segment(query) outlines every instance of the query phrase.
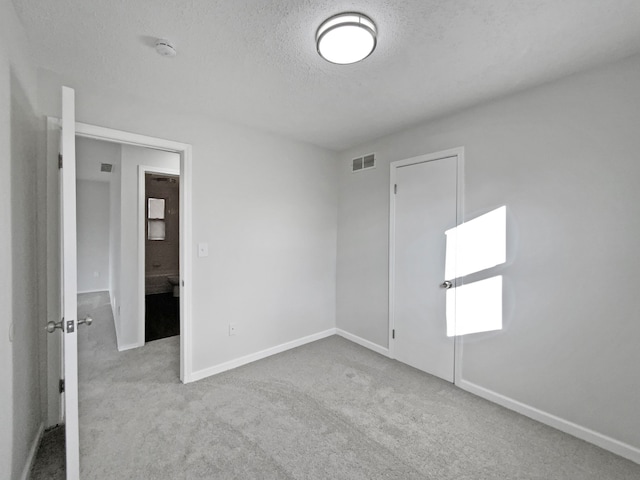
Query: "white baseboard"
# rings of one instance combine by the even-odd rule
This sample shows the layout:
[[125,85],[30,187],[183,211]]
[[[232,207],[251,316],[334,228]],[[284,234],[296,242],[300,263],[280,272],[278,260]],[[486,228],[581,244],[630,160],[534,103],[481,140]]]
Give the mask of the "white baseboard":
[[332,328],[325,331],[314,334],[295,340],[285,343],[251,354],[207,368],[192,372],[189,378],[185,379],[185,383],[192,382],[236,368],[297,347],[331,336],[336,334],[336,329]]
[[94,289],[92,290],[87,290],[77,291],[78,294],[97,293],[108,292],[108,289]]
[[129,343],[125,345],[120,345],[120,343],[118,343],[118,350],[119,352],[123,352],[127,350],[132,350],[136,348],[144,347],[144,342],[140,343],[141,342],[138,342],[134,343]]
[[462,389],[495,403],[564,432],[593,444],[634,462],[640,464],[640,449],[574,423],[530,406],[480,386],[463,379],[456,385]]
[[121,352],[141,347],[145,345],[144,343],[132,343],[134,344],[119,345],[118,343],[118,351]]
[[38,431],[33,441],[27,457],[25,465],[22,473],[20,477],[19,476],[20,480],[29,480],[31,472],[38,448],[40,444],[44,431],[44,425],[45,424],[41,423],[38,429]]
[[359,345],[369,349],[384,356],[389,357],[389,349],[381,346],[370,341],[350,333],[341,329],[336,329],[336,334]]

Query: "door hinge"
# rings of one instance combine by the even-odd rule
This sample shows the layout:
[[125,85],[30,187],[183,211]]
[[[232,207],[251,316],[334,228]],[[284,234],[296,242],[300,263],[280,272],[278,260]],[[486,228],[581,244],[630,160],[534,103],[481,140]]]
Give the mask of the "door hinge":
[[60,379],[59,382],[59,392],[60,394],[64,393],[65,389],[65,381],[64,379]]
[[63,166],[63,156],[64,155],[60,154],[58,156],[58,167],[60,170]]
[[395,329],[393,329],[392,332],[392,339],[395,339]]
[[394,194],[397,194],[398,186],[397,184],[394,184]]

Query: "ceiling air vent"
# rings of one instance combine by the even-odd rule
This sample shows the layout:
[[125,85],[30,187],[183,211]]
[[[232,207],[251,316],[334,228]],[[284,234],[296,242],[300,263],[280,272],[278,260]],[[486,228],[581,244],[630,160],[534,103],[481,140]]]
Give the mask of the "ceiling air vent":
[[369,154],[362,157],[356,158],[352,160],[352,172],[355,172],[373,168],[375,168],[375,154]]
[[100,171],[103,172],[111,173],[113,165],[111,164],[105,163],[101,163],[101,166]]

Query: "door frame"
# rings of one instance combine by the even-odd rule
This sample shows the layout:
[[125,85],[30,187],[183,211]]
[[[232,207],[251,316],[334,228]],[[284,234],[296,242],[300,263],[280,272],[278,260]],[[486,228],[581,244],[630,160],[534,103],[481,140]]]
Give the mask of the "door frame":
[[[138,219],[137,224],[138,239],[137,243],[138,255],[138,333],[142,346],[145,342],[146,327],[145,323],[146,307],[145,302],[146,278],[146,266],[145,262],[146,256],[145,234],[146,214],[146,194],[145,173],[151,173],[180,176],[180,170],[162,167],[156,167],[145,165],[138,165]],[[179,235],[179,247],[181,252],[182,233],[180,230]],[[182,228],[182,222],[179,218],[179,227]],[[179,216],[183,213],[180,205]],[[179,195],[181,200],[181,191]]]
[[[390,163],[389,206],[390,204],[389,225],[389,311],[388,349],[390,358],[396,359],[393,332],[395,328],[394,308],[395,304],[395,231],[396,210],[395,189],[398,168],[452,157],[456,157],[457,170],[456,175],[456,227],[464,222],[464,147],[457,147],[451,149],[417,156],[402,160],[395,161]],[[461,380],[462,352],[462,339],[457,335],[454,339],[454,357],[453,361],[454,369],[454,384],[459,384]],[[454,288],[458,286],[457,282]]]
[[[180,296],[180,379],[184,384],[193,381],[192,351],[192,261],[193,257],[192,224],[192,146],[188,144],[80,122],[75,122],[76,137],[80,137],[177,153],[180,157]],[[62,120],[55,117],[47,117],[47,154],[48,174],[57,174],[57,143]],[[51,373],[54,364],[50,364],[48,375],[49,406],[48,411],[50,415],[60,411],[60,401],[57,391],[57,376]],[[48,205],[57,202],[59,194],[57,188],[47,192]],[[48,266],[54,269],[49,278],[55,284],[55,258]],[[60,285],[49,285],[47,291],[55,295]],[[54,425],[62,420],[58,418],[48,418],[48,425]],[[51,361],[53,355],[47,355]],[[47,254],[53,253],[54,247]],[[48,343],[55,350],[56,346]]]
[[[44,294],[47,298],[42,300],[46,305],[46,321],[58,322],[62,317],[62,270],[61,266],[62,252],[62,229],[60,225],[61,201],[59,178],[58,157],[60,144],[61,121],[47,116],[47,133],[46,168],[43,174],[47,192],[43,209],[46,209],[46,286]],[[63,374],[63,358],[62,335],[46,335],[46,386],[47,397],[45,429],[64,422],[64,407],[59,389],[59,382]]]

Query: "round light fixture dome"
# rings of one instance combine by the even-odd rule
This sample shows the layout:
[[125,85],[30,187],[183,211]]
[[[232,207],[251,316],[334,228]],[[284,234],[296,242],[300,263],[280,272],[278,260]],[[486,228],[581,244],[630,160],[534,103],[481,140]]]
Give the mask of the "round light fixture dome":
[[336,64],[348,64],[355,63],[364,59],[370,55],[376,47],[377,37],[377,28],[371,19],[360,13],[342,13],[329,18],[321,24],[316,33],[316,45],[318,53],[326,60]]

